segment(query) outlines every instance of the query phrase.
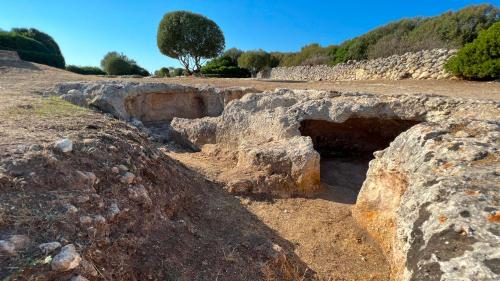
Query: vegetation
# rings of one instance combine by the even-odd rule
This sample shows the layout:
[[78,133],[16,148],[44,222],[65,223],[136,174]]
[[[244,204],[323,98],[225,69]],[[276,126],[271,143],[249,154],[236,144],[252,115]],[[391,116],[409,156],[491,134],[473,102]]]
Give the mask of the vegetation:
[[226,77],[243,78],[250,77],[250,73],[247,69],[238,67],[238,66],[234,61],[234,57],[224,55],[218,58],[212,60],[205,65],[201,69],[201,73],[206,76],[215,77]]
[[69,71],[80,74],[85,75],[106,75],[106,72],[105,72],[101,69],[98,67],[88,66],[84,66],[68,65],[67,67],[66,65],[66,70]]
[[275,57],[279,59],[279,66],[286,66],[328,64],[333,65],[351,60],[360,60],[377,58],[435,48],[459,48],[473,41],[478,35],[480,31],[488,28],[500,19],[500,9],[492,5],[485,5],[470,6],[456,12],[448,12],[435,17],[403,19],[375,29],[363,35],[344,42],[338,46],[334,45],[323,47],[318,44],[312,44],[305,46],[297,53],[273,53]]
[[163,67],[158,70],[154,72],[154,75],[158,77],[169,77],[170,72],[168,68],[164,67]]
[[470,79],[476,79],[483,80],[496,79],[500,78],[500,22],[497,22],[488,29],[480,32],[478,37],[471,43],[466,44],[454,57],[449,60],[445,67],[449,71],[455,75]]
[[238,59],[238,66],[244,68],[248,69],[254,78],[258,72],[270,66],[271,58],[270,54],[262,50],[258,50],[256,51],[249,51],[242,54]]
[[204,16],[185,11],[178,11],[165,14],[159,25],[157,36],[157,45],[162,54],[179,60],[188,74],[199,72],[204,61],[203,60],[214,58],[221,54],[225,47],[225,41],[223,33],[217,24]]
[[28,29],[24,28],[13,28],[10,32],[0,31],[0,49],[7,50],[16,51],[21,59],[28,61],[44,64],[60,68],[65,68],[65,61],[58,45],[52,37],[47,34],[32,28]]
[[223,57],[227,57],[230,58],[233,65],[237,66],[238,62],[238,58],[243,54],[243,51],[239,49],[235,48],[232,48],[227,50],[223,53]]
[[131,75],[150,76],[149,72],[143,68],[137,65],[135,61],[129,58],[125,55],[114,51],[106,54],[101,61],[101,68],[109,75]]

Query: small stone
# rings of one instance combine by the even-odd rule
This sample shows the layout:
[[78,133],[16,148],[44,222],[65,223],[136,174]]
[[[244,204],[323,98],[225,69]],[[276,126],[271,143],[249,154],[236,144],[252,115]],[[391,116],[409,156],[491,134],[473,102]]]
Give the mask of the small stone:
[[80,223],[84,225],[87,225],[92,223],[92,218],[88,216],[81,216],[79,219]]
[[118,174],[120,171],[118,167],[112,167],[111,170],[112,172]]
[[64,139],[62,139],[55,142],[54,147],[59,151],[65,153],[71,152],[73,148],[73,144],[72,141],[66,138]]
[[29,149],[31,151],[39,151],[43,150],[43,147],[41,145],[37,144],[34,144],[30,146]]
[[9,255],[13,255],[17,254],[18,250],[24,248],[28,245],[29,241],[29,237],[25,235],[11,235],[8,239],[4,240],[0,240],[0,253],[5,253]]
[[69,280],[72,281],[89,281],[88,279],[80,275],[78,275],[73,277]]
[[119,165],[118,168],[122,171],[128,171],[128,168],[124,165]]
[[94,222],[97,224],[104,224],[106,223],[106,219],[101,215],[96,215],[94,218]]
[[120,213],[120,210],[117,204],[118,203],[112,203],[109,208],[108,213],[109,219],[113,219],[114,217]]
[[143,185],[137,185],[139,186],[134,186],[129,188],[128,190],[129,194],[129,198],[137,202],[146,206],[150,206],[152,205],[152,201],[147,191]]
[[78,203],[82,204],[88,202],[90,199],[91,198],[87,195],[80,195],[76,197],[75,201]]
[[48,254],[56,250],[61,247],[61,244],[59,242],[55,241],[56,242],[51,242],[45,243],[38,245],[38,247],[42,252],[44,254]]
[[63,205],[64,213],[67,214],[72,214],[78,212],[78,210],[74,205],[67,203]]
[[135,175],[133,173],[127,172],[120,178],[120,180],[123,184],[124,183],[132,184],[135,178]]
[[0,240],[0,253],[3,253],[9,255],[15,255],[16,253],[16,249],[14,244],[9,241],[5,240]]
[[88,276],[89,275],[93,277],[99,276],[97,271],[92,263],[84,259],[82,259],[80,263],[80,266],[81,270],[79,271],[80,273]]
[[74,244],[68,244],[62,248],[60,252],[54,257],[51,263],[52,270],[61,272],[70,270],[75,268],[79,266],[81,259],[80,255],[76,251]]

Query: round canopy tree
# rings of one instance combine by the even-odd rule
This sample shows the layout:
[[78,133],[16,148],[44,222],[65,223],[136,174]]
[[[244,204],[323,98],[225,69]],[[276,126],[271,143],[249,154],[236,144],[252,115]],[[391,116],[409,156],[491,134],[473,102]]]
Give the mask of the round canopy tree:
[[182,64],[188,73],[199,72],[204,60],[216,57],[221,54],[225,47],[225,41],[223,33],[217,24],[204,16],[185,11],[177,11],[165,14],[159,25],[157,37],[157,41],[158,47],[162,54],[179,60]]

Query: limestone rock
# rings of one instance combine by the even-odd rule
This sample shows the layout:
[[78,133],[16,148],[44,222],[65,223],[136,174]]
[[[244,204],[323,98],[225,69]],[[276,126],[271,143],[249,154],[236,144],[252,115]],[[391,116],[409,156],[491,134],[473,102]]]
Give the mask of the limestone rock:
[[58,84],[50,92],[78,105],[94,107],[111,114],[120,119],[129,120],[135,119],[143,123],[154,122],[168,122],[175,117],[192,118],[198,118],[206,116],[217,116],[221,114],[226,104],[233,100],[238,99],[248,93],[260,92],[252,88],[234,87],[221,89],[204,86],[193,86],[159,83],[143,83],[116,81],[95,81],[93,82],[70,82]]
[[61,245],[59,242],[55,241],[56,242],[51,242],[45,243],[38,245],[38,247],[41,251],[44,254],[48,254],[53,252],[62,246]]
[[444,69],[444,62],[456,53],[456,50],[435,49],[433,50],[424,50],[414,53],[408,53],[401,55],[395,55],[388,57],[362,61],[349,61],[345,63],[338,64],[332,67],[327,65],[307,66],[279,67],[274,68],[260,72],[256,77],[260,78],[278,80],[298,80],[321,81],[362,80],[374,80],[381,79],[396,80],[412,78],[413,79],[447,79],[451,77]]
[[[282,89],[271,92],[249,94],[229,104],[221,116],[191,120],[176,118],[171,122],[172,130],[200,148],[207,144],[220,146],[238,152],[238,162],[227,187],[233,192],[268,193],[276,196],[307,195],[319,189],[320,179],[319,155],[314,145],[333,144],[343,149],[376,151],[354,209],[355,217],[381,245],[390,263],[394,280],[452,280],[467,279],[496,280],[500,276],[495,264],[499,258],[497,249],[500,236],[500,226],[497,218],[500,180],[498,176],[500,141],[500,102],[482,101],[426,95],[378,95],[305,90],[290,90]],[[381,139],[386,139],[383,146],[379,146]],[[366,141],[361,143],[356,142],[360,138]]]
[[26,247],[30,241],[28,236],[24,235],[11,235],[5,240],[0,240],[0,253],[3,253],[9,255],[15,255],[19,252],[18,251]]
[[57,271],[61,272],[70,270],[75,268],[79,266],[81,259],[80,255],[77,252],[73,244],[68,244],[62,248],[60,252],[52,259],[51,266],[53,271]]
[[64,139],[63,139],[56,141],[54,145],[55,149],[61,152],[66,153],[71,152],[73,148],[73,144],[72,141],[66,138]]

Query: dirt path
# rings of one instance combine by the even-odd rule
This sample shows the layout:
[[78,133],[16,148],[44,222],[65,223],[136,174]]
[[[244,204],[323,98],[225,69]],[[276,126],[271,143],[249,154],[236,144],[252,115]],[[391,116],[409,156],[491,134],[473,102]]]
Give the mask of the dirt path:
[[[327,160],[322,162],[322,179],[325,185],[325,191],[312,198],[294,198],[267,200],[262,201],[245,198],[239,198],[245,207],[283,238],[295,245],[295,254],[310,268],[315,271],[320,280],[388,280],[388,265],[383,255],[378,247],[357,224],[351,214],[351,210],[355,201],[358,189],[361,185],[367,170],[367,161],[360,162]],[[225,174],[232,174],[228,171],[235,165],[235,159],[221,157],[225,153],[209,155],[203,152],[195,153],[182,153],[168,152],[168,155],[178,160],[193,169],[205,174],[214,181],[225,181]]]

